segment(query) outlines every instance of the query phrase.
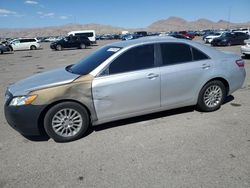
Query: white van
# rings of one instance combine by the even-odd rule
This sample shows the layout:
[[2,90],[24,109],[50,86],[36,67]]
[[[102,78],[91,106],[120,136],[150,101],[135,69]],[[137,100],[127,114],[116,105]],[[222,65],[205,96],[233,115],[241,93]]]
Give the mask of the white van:
[[96,35],[95,30],[83,30],[79,31],[72,31],[68,33],[68,36],[72,35],[73,36],[84,36],[88,37],[92,44],[96,44]]
[[10,46],[11,50],[17,51],[15,50],[35,50],[40,48],[41,47],[37,40],[38,39],[32,38],[22,38],[18,39],[15,39],[10,42]]
[[241,28],[239,29],[235,29],[231,31],[234,32],[240,32],[245,33],[249,35],[250,35],[250,28]]

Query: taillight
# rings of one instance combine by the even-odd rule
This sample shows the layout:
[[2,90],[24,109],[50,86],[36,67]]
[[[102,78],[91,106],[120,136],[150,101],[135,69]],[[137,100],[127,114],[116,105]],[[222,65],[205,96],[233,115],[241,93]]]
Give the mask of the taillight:
[[239,67],[244,67],[244,63],[245,65],[244,60],[240,59],[238,60],[235,61],[235,62],[238,66]]

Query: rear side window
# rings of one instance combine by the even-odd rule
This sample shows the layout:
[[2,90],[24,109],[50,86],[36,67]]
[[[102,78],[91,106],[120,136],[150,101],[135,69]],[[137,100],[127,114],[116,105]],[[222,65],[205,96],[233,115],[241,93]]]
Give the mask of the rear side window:
[[193,59],[193,61],[196,61],[209,59],[209,57],[205,54],[199,50],[195,48],[192,47]]
[[165,44],[161,44],[161,49],[162,55],[163,65],[169,65],[181,63],[188,62],[192,61],[192,55],[191,51],[190,46],[182,43],[163,43]]
[[109,69],[109,74],[123,73],[126,72],[140,70],[154,67],[154,45],[145,45],[141,46],[130,49],[122,54],[110,64]]
[[80,36],[93,37],[93,32],[88,32],[90,33],[75,33],[75,36]]
[[36,42],[36,40],[34,39],[21,39],[20,41],[21,43],[32,42]]

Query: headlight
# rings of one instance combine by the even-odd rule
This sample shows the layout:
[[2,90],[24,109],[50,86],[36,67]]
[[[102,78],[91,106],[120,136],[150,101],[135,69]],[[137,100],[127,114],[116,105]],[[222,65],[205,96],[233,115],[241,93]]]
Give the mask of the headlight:
[[30,104],[37,98],[37,95],[33,95],[29,96],[22,96],[14,97],[11,101],[9,105],[12,106],[18,106]]

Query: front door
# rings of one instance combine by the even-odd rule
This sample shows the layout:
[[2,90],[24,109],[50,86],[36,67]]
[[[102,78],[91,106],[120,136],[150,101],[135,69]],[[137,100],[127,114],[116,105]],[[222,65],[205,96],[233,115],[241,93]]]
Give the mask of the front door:
[[154,45],[142,45],[144,46],[135,47],[126,51],[113,61],[105,71],[105,74],[94,79],[92,85],[93,98],[98,120],[101,121],[116,119],[123,117],[129,117],[135,114],[141,113],[156,109],[160,107],[160,81],[159,68],[155,67],[154,58]]

